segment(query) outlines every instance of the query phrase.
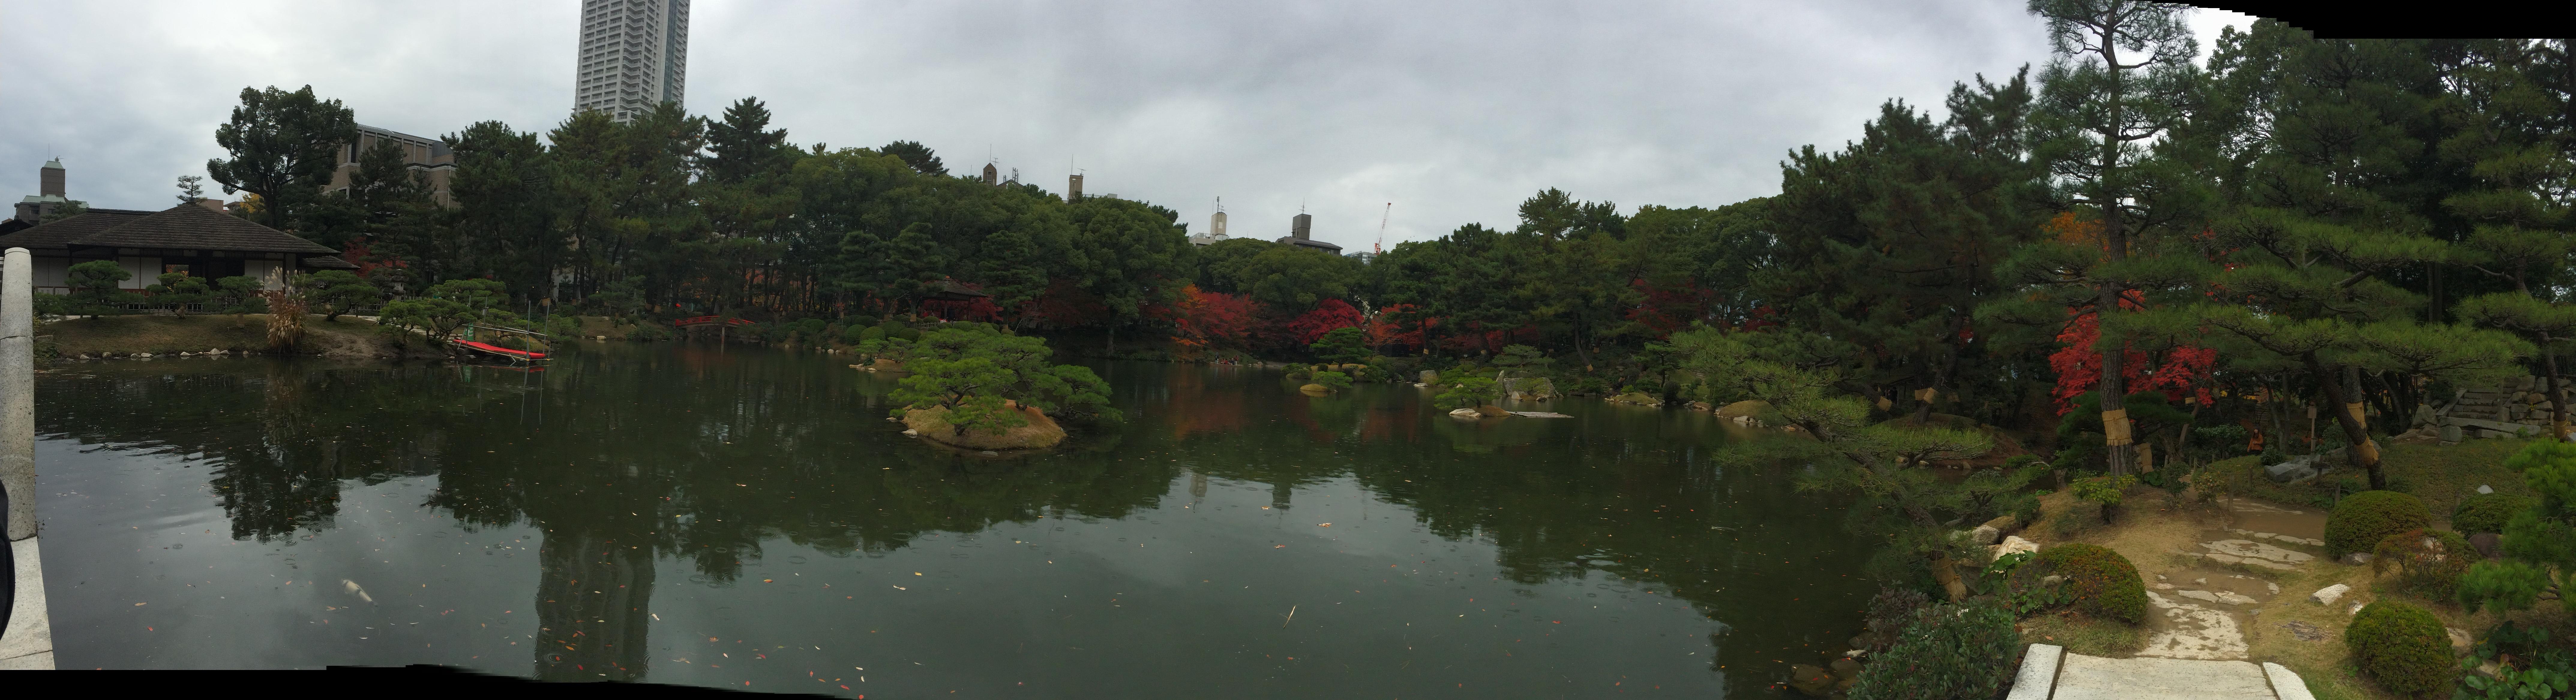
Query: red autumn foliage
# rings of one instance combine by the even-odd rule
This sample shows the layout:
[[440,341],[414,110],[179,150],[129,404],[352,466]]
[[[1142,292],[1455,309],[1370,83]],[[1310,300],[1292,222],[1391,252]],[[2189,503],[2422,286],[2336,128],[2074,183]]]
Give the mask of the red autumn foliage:
[[[2126,348],[2121,376],[2129,393],[2153,390],[2162,391],[2171,401],[2195,400],[2206,406],[2215,402],[2206,382],[2217,359],[2216,350],[2184,344],[2158,353],[2142,352],[2131,346]],[[2069,309],[2072,318],[2056,339],[2064,346],[2048,358],[2059,379],[2051,393],[2060,416],[2075,409],[2075,399],[2099,386],[2104,355],[2093,348],[2099,339],[2098,317],[2092,310]],[[2124,309],[2144,310],[2143,295],[2133,289],[2120,301]]]
[[1309,345],[1328,332],[1339,328],[1364,326],[1369,321],[1358,309],[1339,299],[1327,299],[1317,304],[1316,308],[1299,315],[1287,324],[1287,329],[1295,334],[1297,345]]
[[1395,304],[1383,309],[1370,318],[1367,328],[1367,343],[1373,347],[1385,347],[1395,345],[1418,348],[1423,344],[1424,333],[1427,328],[1438,325],[1439,319],[1432,317],[1420,317],[1417,307],[1407,304]]
[[1263,305],[1246,295],[1202,291],[1194,285],[1185,286],[1171,306],[1155,306],[1150,312],[1175,324],[1178,333],[1173,338],[1176,343],[1189,348],[1224,347],[1238,348],[1248,346],[1259,329]]
[[1715,297],[1715,292],[1687,284],[1675,287],[1656,287],[1639,278],[1630,285],[1644,296],[1643,302],[1627,311],[1626,318],[1650,330],[1655,338],[1661,339],[1687,327],[1691,321],[1702,318]]

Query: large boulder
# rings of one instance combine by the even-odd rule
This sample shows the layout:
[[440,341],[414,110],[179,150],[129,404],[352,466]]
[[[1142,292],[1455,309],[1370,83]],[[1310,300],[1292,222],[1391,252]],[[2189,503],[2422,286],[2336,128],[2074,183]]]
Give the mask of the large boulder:
[[1716,410],[1716,416],[1722,418],[1751,418],[1770,408],[1767,402],[1755,400],[1746,400],[1729,404]]
[[1321,384],[1310,383],[1300,387],[1300,391],[1305,394],[1318,396],[1325,395],[1332,393],[1332,389]]
[[2009,535],[2002,538],[2000,543],[1990,548],[1990,561],[2014,553],[2036,552],[2040,549],[2036,543],[2019,537]]
[[904,424],[919,437],[958,447],[979,450],[1012,450],[1045,448],[1059,444],[1066,436],[1066,432],[1054,421],[1036,408],[1012,405],[1009,409],[1019,411],[1026,425],[997,432],[988,430],[959,430],[945,419],[949,411],[943,407],[910,410],[904,415]]
[[2317,465],[2318,457],[2314,455],[2305,455],[2290,458],[2282,462],[2265,466],[2264,470],[2267,478],[2277,483],[2297,483],[2313,479],[2320,473]]
[[2009,514],[1991,520],[1970,531],[1970,538],[1975,544],[1991,546],[1999,543],[2000,539],[2017,525],[2017,519]]
[[1610,402],[1643,406],[1658,407],[1662,404],[1661,400],[1643,392],[1629,391],[1610,398]]
[[1481,416],[1488,417],[1502,417],[1511,415],[1511,411],[1492,405],[1483,405],[1475,409]]

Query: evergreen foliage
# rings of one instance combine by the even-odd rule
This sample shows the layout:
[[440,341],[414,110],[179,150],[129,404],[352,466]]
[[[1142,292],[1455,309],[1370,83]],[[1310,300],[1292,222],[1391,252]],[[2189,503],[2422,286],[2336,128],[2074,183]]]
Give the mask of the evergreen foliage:
[[1963,604],[1943,604],[1921,607],[1893,645],[1862,668],[1848,696],[1857,700],[1873,699],[1940,700],[1980,700],[1999,696],[2014,678],[2012,660],[2022,645],[2011,611],[1991,601],[1981,600]]
[[2144,584],[2134,565],[2117,552],[2101,546],[2082,543],[2070,543],[2041,550],[2033,560],[2039,571],[2064,577],[2075,598],[2074,603],[2079,611],[2098,618],[2116,620],[2134,625],[2144,621],[2147,609]]
[[2422,608],[2388,599],[2369,603],[2353,617],[2343,637],[2360,670],[2386,690],[2401,697],[2429,698],[2451,689],[2457,672],[2447,634],[2438,618]]
[[2421,500],[2411,495],[2392,491],[2364,491],[2344,498],[2334,506],[2326,523],[2324,537],[2329,558],[2340,559],[2347,553],[2368,552],[2388,536],[2411,530],[2421,530],[2431,526],[2430,512]]

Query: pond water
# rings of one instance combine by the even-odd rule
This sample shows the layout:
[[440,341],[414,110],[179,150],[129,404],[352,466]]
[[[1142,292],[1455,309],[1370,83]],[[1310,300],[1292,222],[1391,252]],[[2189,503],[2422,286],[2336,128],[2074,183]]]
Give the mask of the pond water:
[[1709,456],[1730,434],[1709,414],[1566,399],[1537,407],[1573,417],[1461,421],[1433,409],[1421,388],[1371,385],[1337,397],[1307,398],[1272,370],[1151,363],[1099,363],[1129,421],[1039,455],[991,459],[906,439],[883,415],[893,377],[848,369],[846,357],[759,349],[589,343],[538,375],[491,367],[256,359],[185,359],[69,364],[39,378],[39,503],[58,662],[64,668],[298,668],[429,663],[547,679],[624,680],[850,696],[1593,697],[1634,693],[1757,694],[1850,636],[1873,585],[1858,572],[1868,548],[1841,528],[1843,497],[1795,491],[1786,467],[1723,467]]

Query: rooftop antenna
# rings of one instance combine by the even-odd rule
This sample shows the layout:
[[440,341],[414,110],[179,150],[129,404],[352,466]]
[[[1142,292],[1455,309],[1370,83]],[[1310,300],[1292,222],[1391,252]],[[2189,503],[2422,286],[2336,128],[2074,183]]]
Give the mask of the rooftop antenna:
[[1379,232],[1377,241],[1373,246],[1373,255],[1378,254],[1382,254],[1382,249],[1383,237],[1388,220],[1391,215],[1392,202],[1388,202],[1382,214],[1381,227]]

